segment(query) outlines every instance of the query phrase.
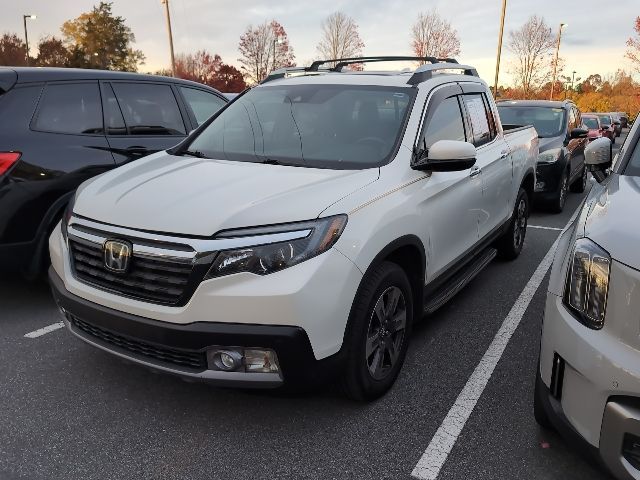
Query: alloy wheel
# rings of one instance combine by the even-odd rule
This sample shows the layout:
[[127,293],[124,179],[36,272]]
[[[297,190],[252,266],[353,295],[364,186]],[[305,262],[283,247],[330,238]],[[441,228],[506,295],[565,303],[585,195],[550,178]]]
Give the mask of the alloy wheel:
[[520,249],[524,240],[526,234],[527,222],[527,209],[526,202],[524,198],[520,198],[516,212],[515,224],[514,225],[513,234],[514,246],[516,250]]
[[398,361],[404,340],[406,327],[407,315],[405,298],[400,288],[391,285],[379,296],[371,313],[367,333],[365,353],[367,366],[372,377],[376,380],[382,380],[390,374]]

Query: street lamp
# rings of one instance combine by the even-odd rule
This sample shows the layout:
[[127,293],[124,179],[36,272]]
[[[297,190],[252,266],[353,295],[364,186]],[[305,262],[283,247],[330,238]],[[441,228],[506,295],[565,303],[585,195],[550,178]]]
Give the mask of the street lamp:
[[283,43],[283,38],[279,36],[276,35],[276,36],[273,41],[273,70],[277,69],[276,68],[276,45],[279,44]]
[[560,23],[558,36],[556,48],[554,65],[550,96],[550,100],[553,100],[554,89],[557,78],[557,67],[561,37],[563,28],[569,25],[568,24]]
[[30,62],[29,55],[29,44],[28,40],[27,23],[27,19],[30,19],[34,20],[38,17],[35,15],[23,15],[24,31],[25,36],[26,52],[26,58],[27,66],[28,66]]
[[507,0],[503,0],[502,7],[500,26],[498,44],[497,57],[495,74],[494,91],[494,97],[498,98],[497,97],[497,93],[499,72],[501,56],[502,45],[503,39],[504,25],[506,9]]

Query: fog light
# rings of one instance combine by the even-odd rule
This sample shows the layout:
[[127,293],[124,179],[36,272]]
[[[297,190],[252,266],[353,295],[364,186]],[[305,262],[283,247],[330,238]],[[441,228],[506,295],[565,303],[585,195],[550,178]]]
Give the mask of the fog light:
[[626,433],[623,440],[622,455],[636,470],[640,470],[640,438],[632,434]]
[[209,368],[216,370],[227,371],[234,371],[240,369],[243,363],[243,357],[241,352],[237,350],[227,349],[215,349],[207,351]]
[[279,368],[275,352],[271,350],[255,349],[245,349],[245,367],[247,372],[262,373],[269,373],[278,372]]

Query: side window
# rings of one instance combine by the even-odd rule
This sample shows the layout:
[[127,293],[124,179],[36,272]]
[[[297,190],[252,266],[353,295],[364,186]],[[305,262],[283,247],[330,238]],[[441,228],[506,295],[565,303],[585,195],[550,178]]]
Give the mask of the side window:
[[457,97],[453,96],[442,101],[436,108],[432,115],[428,120],[420,145],[427,149],[436,142],[440,140],[452,140],[465,141],[465,132],[459,103]]
[[491,141],[492,140],[492,136],[487,115],[486,107],[481,94],[472,94],[462,96],[470,120],[473,133],[473,144],[478,147]]
[[98,83],[69,83],[67,84],[50,84],[46,86],[33,127],[34,130],[49,132],[72,134],[103,134],[102,110]]
[[167,85],[140,83],[111,83],[126,123],[129,135],[185,135],[186,131],[179,108],[171,87]]
[[185,87],[179,87],[187,103],[191,109],[199,126],[203,123],[227,103],[215,94],[201,90]]
[[572,106],[569,110],[569,119],[568,128],[569,132],[573,129],[577,127],[577,119],[575,110]]
[[103,106],[104,112],[106,133],[109,135],[126,135],[127,131],[122,112],[119,106],[112,88],[110,84],[104,84],[103,89],[104,96],[103,99]]
[[579,109],[574,107],[576,118],[576,127],[581,127],[583,126],[582,123],[581,113]]
[[490,129],[490,142],[497,136],[497,123],[495,117],[494,112],[488,99],[485,94],[481,94],[484,102]]

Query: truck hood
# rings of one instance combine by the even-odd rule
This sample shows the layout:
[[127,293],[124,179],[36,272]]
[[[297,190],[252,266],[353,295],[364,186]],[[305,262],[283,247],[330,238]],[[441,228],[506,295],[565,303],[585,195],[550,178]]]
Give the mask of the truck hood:
[[98,221],[130,228],[185,235],[210,236],[223,229],[257,226],[313,219],[329,206],[359,189],[377,180],[379,176],[379,168],[360,170],[332,170],[203,159],[170,155],[165,152],[160,152],[106,173],[84,183],[77,191],[74,213]]
[[604,186],[595,186],[592,190],[593,200],[584,227],[584,234],[610,253],[612,258],[633,268],[640,269],[640,250],[637,246],[640,242],[640,216],[638,212],[638,208],[640,197],[640,178],[613,174]]

